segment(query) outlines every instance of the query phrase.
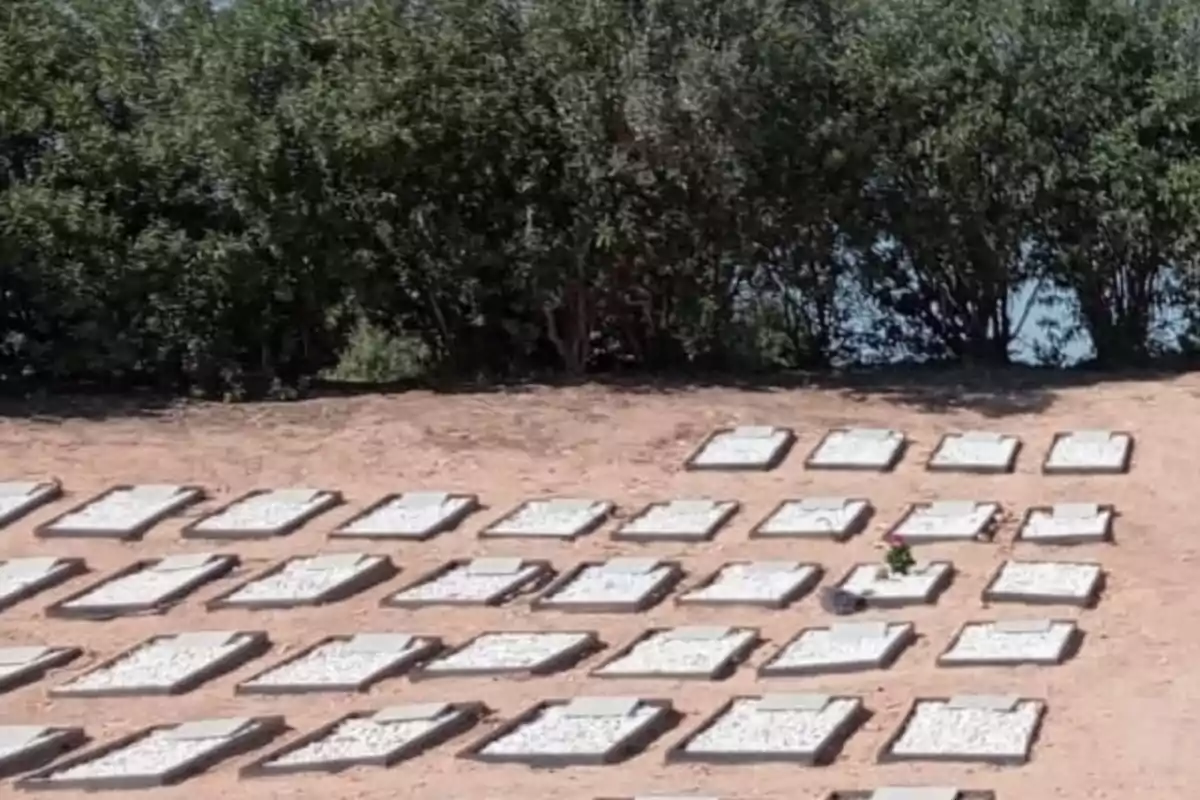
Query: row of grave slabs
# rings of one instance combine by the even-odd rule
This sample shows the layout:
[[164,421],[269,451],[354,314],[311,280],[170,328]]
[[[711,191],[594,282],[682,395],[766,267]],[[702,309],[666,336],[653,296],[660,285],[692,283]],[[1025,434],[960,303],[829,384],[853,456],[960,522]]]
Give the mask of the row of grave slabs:
[[[546,560],[494,557],[450,560],[381,599],[381,607],[405,609],[463,606],[498,606],[531,594],[533,610],[587,613],[637,613],[653,607],[675,593],[674,602],[681,606],[785,608],[813,592],[825,574],[822,565],[795,561],[733,561],[679,590],[688,574],[680,561],[646,557],[616,557],[601,561],[585,561],[561,574]],[[49,605],[46,614],[58,618],[99,620],[167,611],[204,585],[230,574],[241,564],[238,555],[194,553],[139,560]],[[267,610],[319,606],[346,599],[397,575],[400,570],[388,556],[363,552],[294,556],[273,565],[205,602],[207,609]],[[1000,564],[981,593],[984,603],[1054,604],[1093,607],[1101,595],[1106,575],[1098,563],[1010,560]],[[822,595],[836,590],[855,597],[863,608],[894,608],[935,603],[954,581],[953,562],[937,560],[917,564],[906,574],[897,574],[875,563],[858,563]],[[0,608],[5,608],[89,571],[83,560],[75,558],[37,557],[0,561]]]
[[[205,496],[198,487],[141,485],[118,487],[38,527],[37,535],[44,537],[86,537],[131,540],[139,538],[157,522]],[[254,492],[219,512],[189,524],[183,531],[183,537],[233,540],[278,537],[295,530],[317,514],[342,502],[340,493],[291,489]],[[470,514],[482,508],[477,496],[442,492],[409,492],[389,496],[330,533],[334,539],[403,539],[420,541],[456,528]],[[750,538],[820,537],[843,541],[863,531],[876,511],[869,500],[857,498],[811,497],[784,501],[750,531]],[[612,538],[624,541],[709,541],[741,510],[738,501],[701,498],[651,503],[621,525]],[[480,533],[482,537],[575,539],[598,529],[615,512],[614,503],[583,498],[554,498],[527,501]],[[941,501],[912,504],[888,532],[902,535],[913,543],[987,539],[994,535],[1003,511],[999,503],[982,501]],[[1019,527],[1016,540],[1038,544],[1061,545],[1109,541],[1116,509],[1096,503],[1062,503],[1028,508]],[[11,492],[25,492],[27,497],[48,497],[49,484],[0,483],[0,501]]]
[[[122,485],[111,488],[37,527],[37,536],[136,539],[163,520],[205,499],[203,487],[168,485]],[[285,535],[344,501],[340,492],[311,489],[254,490],[184,527],[184,538],[253,538]],[[339,528],[335,536],[429,536],[453,527],[480,506],[476,496],[432,492],[388,495]],[[685,463],[689,469],[769,469],[781,463],[796,437],[790,429],[752,426],[718,431],[710,436]],[[1043,465],[1043,472],[1065,474],[1111,474],[1129,471],[1135,441],[1129,433],[1106,431],[1080,431],[1057,434]],[[902,433],[886,429],[847,428],[830,431],[805,462],[811,468],[888,470],[897,465],[908,442]],[[930,458],[929,469],[977,472],[1011,472],[1021,445],[1019,438],[984,431],[945,435]],[[572,508],[561,502],[552,507],[523,506],[484,532],[491,535],[571,535],[577,525],[567,525],[572,516],[594,518],[600,504],[580,499]],[[0,484],[0,526],[8,525],[63,494],[58,482],[8,482]],[[737,510],[728,502],[714,507],[676,507],[673,512],[720,520]],[[643,513],[640,521],[654,534],[656,505]]]
[[[439,637],[401,633],[365,633],[327,637],[236,684],[236,695],[281,695],[320,692],[364,692],[382,680],[404,676],[413,681],[471,677],[527,678],[565,671],[609,648],[596,631],[487,631],[451,648]],[[273,644],[265,631],[200,631],[153,636],[49,690],[50,697],[76,698],[175,695],[187,693],[268,653]],[[630,679],[721,680],[733,674],[765,642],[756,628],[716,626],[686,626],[649,629],[605,658],[588,673],[595,678]],[[818,676],[889,668],[917,638],[913,622],[861,621],[807,627],[777,648],[756,671],[759,678]],[[942,668],[1062,664],[1077,651],[1084,635],[1075,622],[1064,618],[965,622],[936,661]],[[0,647],[0,693],[45,677],[52,670],[67,666],[83,653],[78,647]]]
[[[85,729],[44,726],[0,726],[0,774],[31,773],[15,782],[20,789],[128,790],[177,783],[225,760],[263,747],[290,730],[281,716],[201,720],[152,726],[74,755],[88,740]],[[458,753],[463,758],[491,764],[517,764],[538,768],[614,764],[638,754],[684,721],[669,700],[638,697],[584,697],[543,701],[499,724]],[[829,764],[871,715],[861,696],[806,693],[739,696],[729,699],[666,751],[667,763],[748,764],[775,762],[811,765]],[[240,769],[246,778],[393,766],[468,732],[492,713],[477,701],[411,704],[354,712],[293,738]],[[914,700],[901,724],[878,752],[878,761],[937,761],[1018,765],[1028,759],[1046,710],[1044,701],[1015,696],[960,695]]]

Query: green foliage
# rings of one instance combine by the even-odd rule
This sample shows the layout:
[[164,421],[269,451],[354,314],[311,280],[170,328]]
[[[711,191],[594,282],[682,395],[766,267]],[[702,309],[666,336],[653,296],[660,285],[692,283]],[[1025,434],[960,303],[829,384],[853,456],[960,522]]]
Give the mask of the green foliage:
[[[289,391],[317,374],[378,382],[417,375],[502,377],[548,371],[820,368],[890,348],[916,358],[1005,363],[1026,310],[1013,306],[1018,289],[1036,281],[1090,334],[1100,363],[1120,367],[1159,355],[1155,329],[1169,301],[1200,323],[1200,9],[1179,0],[1001,0],[988,4],[955,0],[520,0],[71,0],[8,0],[0,11],[0,381],[137,384],[231,398]],[[1075,335],[1059,322],[1050,349]]]

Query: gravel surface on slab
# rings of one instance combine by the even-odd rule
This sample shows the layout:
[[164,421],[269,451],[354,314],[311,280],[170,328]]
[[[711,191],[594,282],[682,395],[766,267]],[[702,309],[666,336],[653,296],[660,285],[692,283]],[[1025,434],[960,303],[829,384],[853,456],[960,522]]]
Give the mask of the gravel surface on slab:
[[440,658],[425,667],[425,671],[432,672],[447,670],[482,669],[521,669],[533,667],[586,641],[590,636],[584,633],[509,632],[484,633],[464,648]]
[[1008,464],[1019,444],[1017,437],[979,432],[967,434],[952,434],[945,437],[939,445],[932,460],[932,466],[949,467],[1002,467]]
[[167,485],[142,485],[111,492],[80,509],[55,521],[51,528],[62,530],[83,529],[121,531],[136,527],[173,506],[188,492],[183,487]]
[[154,602],[181,588],[212,569],[218,561],[214,561],[194,568],[163,571],[154,570],[153,565],[122,577],[105,582],[86,594],[65,604],[69,607],[110,606],[132,605]]
[[747,630],[730,630],[725,636],[713,639],[693,639],[675,636],[673,631],[660,631],[638,643],[629,653],[598,670],[598,674],[612,675],[662,672],[674,674],[708,674],[717,668],[755,637],[755,632]]
[[1020,701],[1013,710],[1000,712],[986,709],[964,708],[950,708],[942,701],[923,701],[918,704],[906,724],[902,735],[893,744],[891,752],[897,755],[914,754],[974,755],[1000,757],[1018,757],[1025,753],[1038,722],[1041,705],[1034,701]]
[[721,568],[716,578],[710,584],[686,592],[682,597],[688,600],[765,602],[782,598],[810,580],[815,568],[809,565],[796,565],[790,568],[769,569],[769,562],[729,564]]
[[588,565],[572,580],[560,589],[551,597],[546,598],[546,602],[556,604],[602,602],[635,602],[654,589],[670,571],[669,566],[660,566],[639,574],[606,570],[605,564]]
[[155,640],[130,652],[107,668],[84,674],[64,685],[63,689],[86,690],[170,686],[194,673],[204,669],[217,660],[228,655],[251,639],[246,635],[231,636],[225,645],[195,645],[168,637]]
[[[735,431],[719,434],[711,440],[697,455],[693,462],[696,466],[715,465],[739,465],[743,466],[762,465],[768,464],[789,438],[786,430],[777,429],[764,436],[755,435],[751,436],[740,435]],[[764,430],[758,433],[768,433]]]
[[991,587],[991,591],[998,593],[1060,596],[1066,598],[1078,598],[1086,596],[1094,584],[1101,570],[1100,565],[1057,562],[1027,562],[1007,561]]
[[255,686],[342,684],[363,681],[381,670],[426,646],[427,640],[413,638],[403,650],[375,652],[365,651],[357,647],[349,640],[334,640],[318,647],[304,656],[281,664],[242,685]]
[[496,523],[489,529],[489,533],[527,536],[564,537],[573,536],[593,523],[608,512],[609,504],[600,501],[560,499],[558,500],[530,501],[512,514]]
[[876,564],[863,564],[856,567],[841,585],[842,589],[862,596],[895,599],[920,599],[926,596],[950,568],[948,564],[939,562],[925,565],[916,565],[908,575],[889,575],[885,577],[880,577],[880,566]]
[[1106,537],[1112,516],[1112,511],[1096,508],[1095,512],[1087,515],[1075,514],[1060,514],[1053,510],[1032,510],[1019,533],[1019,538],[1027,541],[1050,540],[1069,537],[1076,538],[1092,537],[1098,539]]
[[890,430],[885,437],[884,431],[872,432],[868,435],[859,429],[847,431],[834,431],[829,434],[811,457],[811,463],[816,466],[833,465],[847,465],[865,467],[882,467],[890,462],[904,442],[903,435]]
[[420,738],[460,712],[450,709],[431,719],[389,721],[382,724],[371,717],[358,717],[345,720],[325,737],[279,756],[267,763],[274,765],[290,765],[313,764],[344,759],[366,759],[382,756]]
[[959,507],[960,504],[943,504],[935,503],[914,509],[894,531],[898,535],[914,539],[935,539],[943,537],[951,538],[978,535],[984,531],[992,518],[999,508],[998,504],[966,502]]
[[878,637],[850,637],[838,635],[836,629],[824,628],[814,628],[806,630],[782,650],[768,664],[773,669],[781,669],[840,664],[874,660],[879,658],[912,628],[906,622],[886,625],[886,635]]
[[316,490],[278,490],[247,498],[217,514],[202,520],[195,527],[196,531],[253,530],[274,530],[282,527],[318,507],[326,501],[328,493]]
[[295,559],[287,563],[283,569],[247,584],[228,597],[227,601],[242,602],[249,601],[302,600],[315,598],[348,580],[382,560],[383,556],[363,555],[356,565],[343,568],[313,569],[316,557]]
[[621,527],[620,532],[624,535],[653,535],[672,534],[691,535],[699,537],[706,535],[734,506],[733,502],[673,501],[668,503],[651,506],[646,512],[631,520]]
[[1053,660],[1063,652],[1075,630],[1075,624],[1071,622],[1050,622],[1043,631],[1037,629],[1014,631],[1005,630],[1003,625],[992,623],[976,623],[963,626],[952,649],[941,656],[942,660]]
[[685,748],[688,753],[812,753],[821,747],[832,733],[856,712],[859,703],[851,699],[831,699],[821,711],[799,710],[760,710],[758,698],[741,698],[734,701],[730,708],[708,728],[694,737]]
[[342,528],[340,533],[367,535],[418,535],[437,527],[472,503],[471,498],[447,496],[442,503],[426,505],[415,504],[405,495],[394,499],[363,517]]
[[1076,431],[1059,439],[1052,447],[1046,465],[1052,468],[1115,468],[1122,463],[1131,444],[1129,435],[1102,431]]
[[758,528],[758,535],[831,535],[844,533],[869,504],[862,500],[843,500],[839,498],[831,498],[825,503],[819,502],[821,498],[807,500],[787,501]]
[[392,600],[421,601],[475,601],[482,602],[513,587],[523,584],[539,573],[538,565],[523,566],[518,572],[510,574],[485,574],[473,573],[468,563],[459,566],[430,581],[392,595]]
[[651,706],[640,706],[627,715],[601,716],[571,716],[563,706],[554,705],[547,707],[533,720],[485,746],[481,753],[500,755],[568,755],[601,754],[635,732],[659,712]]
[[159,729],[129,745],[96,758],[50,774],[50,780],[72,780],[155,775],[167,772],[226,743],[227,738],[199,739],[180,739],[171,737],[169,729]]
[[9,559],[0,563],[0,601],[6,600],[18,594],[27,587],[44,579],[49,575],[61,568],[62,562],[54,558],[32,557]]

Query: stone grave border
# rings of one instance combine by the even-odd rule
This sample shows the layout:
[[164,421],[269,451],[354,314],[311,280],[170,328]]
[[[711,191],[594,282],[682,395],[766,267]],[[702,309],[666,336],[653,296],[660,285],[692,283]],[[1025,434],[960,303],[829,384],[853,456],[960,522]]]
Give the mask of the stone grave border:
[[775,610],[785,608],[802,599],[815,590],[825,576],[825,568],[821,563],[800,561],[796,562],[797,571],[807,566],[810,570],[809,576],[780,598],[764,600],[696,599],[686,597],[689,593],[707,588],[719,580],[722,572],[731,566],[760,563],[776,559],[738,559],[721,565],[678,593],[674,601],[675,605],[682,608],[691,607],[708,608],[736,607],[740,606]]
[[207,499],[207,490],[201,485],[180,485],[176,499],[153,514],[122,530],[89,528],[55,528],[57,524],[68,517],[105,500],[116,493],[138,488],[138,484],[119,484],[110,487],[75,505],[36,527],[34,533],[35,537],[46,539],[66,539],[70,538],[101,539],[119,541],[139,541],[153,528],[167,519]]
[[938,668],[957,669],[963,667],[1005,668],[1010,669],[1021,666],[1055,666],[1063,664],[1075,657],[1081,648],[1086,635],[1075,620],[1063,618],[1048,618],[1050,625],[1061,624],[1070,624],[1074,626],[1062,651],[1055,660],[1024,658],[1020,660],[1006,661],[985,658],[959,659],[951,661],[944,660],[954,649],[969,627],[993,624],[1005,620],[970,620],[962,624],[955,632],[948,643],[938,655],[935,663]]
[[1135,451],[1137,447],[1136,438],[1133,433],[1125,430],[1113,430],[1108,432],[1113,436],[1124,436],[1128,438],[1128,445],[1121,463],[1115,467],[1056,467],[1051,464],[1051,460],[1054,450],[1061,440],[1069,437],[1079,431],[1059,431],[1054,433],[1051,442],[1041,463],[1041,471],[1042,475],[1075,476],[1123,475],[1129,473],[1131,469]]
[[240,565],[240,557],[235,554],[213,553],[210,561],[190,580],[158,599],[144,604],[99,605],[82,607],[67,606],[71,602],[82,598],[105,585],[151,568],[166,556],[140,559],[107,575],[83,588],[57,601],[46,608],[45,614],[51,618],[66,619],[105,620],[126,616],[148,614],[162,614],[180,603],[198,589],[227,575]]
[[717,438],[736,432],[737,427],[724,427],[713,430],[690,453],[685,460],[683,466],[685,471],[721,471],[764,472],[776,469],[786,460],[798,439],[793,428],[770,425],[776,432],[784,434],[784,439],[767,461],[760,464],[702,464],[697,461],[706,448],[710,446]]
[[889,735],[877,754],[876,763],[885,764],[912,762],[925,762],[987,764],[997,766],[1020,766],[1031,760],[1034,746],[1037,742],[1047,710],[1047,703],[1039,698],[1016,696],[1016,703],[1035,702],[1039,704],[1037,715],[1031,735],[1026,743],[1025,752],[1019,757],[958,754],[921,753],[897,755],[891,751],[904,735],[919,706],[924,703],[938,703],[945,704],[951,701],[952,697],[918,697],[910,703],[896,729]]
[[503,605],[522,595],[534,593],[542,589],[555,578],[556,572],[550,560],[522,558],[522,569],[536,568],[536,573],[497,592],[483,600],[462,600],[450,599],[428,600],[399,598],[404,593],[433,582],[456,570],[469,566],[474,559],[461,558],[447,561],[424,573],[382,598],[380,602],[381,607],[413,610],[436,607],[491,607]]
[[848,503],[864,503],[863,508],[851,519],[844,532],[818,533],[797,533],[785,534],[764,532],[767,523],[788,505],[806,499],[802,497],[786,499],[776,504],[769,513],[756,523],[749,531],[748,538],[754,540],[824,540],[828,539],[840,543],[848,541],[866,530],[877,510],[869,499],[861,497],[847,497],[843,499]]
[[206,602],[205,606],[208,611],[227,609],[254,610],[282,610],[323,606],[344,600],[392,578],[401,571],[388,555],[373,553],[360,553],[364,559],[378,559],[368,567],[361,569],[314,598],[290,600],[279,599],[233,600],[234,596],[244,588],[259,581],[267,579],[283,571],[293,562],[322,555],[341,555],[335,552],[290,556],[270,566]]
[[319,649],[336,642],[349,642],[356,634],[339,634],[324,637],[294,653],[290,654],[247,677],[235,685],[233,692],[234,696],[278,696],[353,692],[358,693],[366,692],[378,682],[405,675],[417,666],[444,651],[445,647],[443,640],[438,637],[412,634],[410,644],[419,645],[414,652],[405,654],[398,653],[392,662],[359,681],[341,683],[311,684],[290,684],[280,683],[255,685],[256,681],[284,666],[303,660]]
[[218,529],[208,530],[199,528],[206,520],[215,518],[236,506],[253,498],[273,493],[279,489],[261,488],[248,491],[216,509],[190,522],[181,529],[180,538],[187,540],[264,540],[289,535],[308,524],[313,519],[345,503],[343,493],[336,490],[314,489],[319,495],[324,495],[324,499],[313,508],[289,520],[282,525],[272,529],[234,529],[224,530]]
[[22,504],[0,515],[0,529],[5,528],[32,513],[40,508],[58,500],[65,494],[62,484],[57,480],[37,482],[33,491]]
[[[996,566],[981,594],[981,600],[985,603],[1010,603],[1037,606],[1055,605],[1094,609],[1106,593],[1108,573],[1100,562],[1052,561],[1009,559]],[[1007,563],[1032,564],[1052,563],[1074,566],[1093,566],[1098,568],[1097,576],[1086,596],[1080,599],[1050,594],[1022,594],[997,591],[993,588],[1000,580]]]
[[607,560],[600,559],[581,562],[550,582],[530,604],[531,610],[573,613],[641,613],[661,603],[685,577],[686,573],[680,561],[664,559],[659,560],[654,569],[666,568],[664,574],[650,590],[633,602],[615,601],[596,601],[558,604],[554,600],[554,596],[583,574],[585,570],[606,564]]
[[482,504],[477,494],[449,492],[446,498],[469,501],[459,508],[417,534],[400,534],[394,533],[372,534],[347,531],[349,527],[367,518],[376,512],[412,492],[394,492],[386,495],[355,514],[335,528],[329,535],[330,539],[396,542],[423,542],[457,529],[466,519],[485,508]]
[[728,507],[720,511],[709,526],[699,534],[693,532],[671,531],[663,531],[647,533],[631,533],[623,532],[625,526],[647,515],[657,508],[669,507],[673,500],[650,502],[632,516],[625,520],[621,524],[610,536],[612,540],[631,543],[644,542],[648,543],[659,542],[702,543],[712,541],[741,510],[741,502],[736,500],[723,500],[711,499],[715,509],[723,505]]
[[[58,563],[37,580],[27,583],[15,592],[0,599],[0,611],[3,611],[27,600],[42,592],[56,587],[76,577],[89,573],[90,569],[83,558],[66,557],[58,559]],[[6,559],[0,559],[0,564],[21,560],[22,556]]]
[[[605,645],[599,633],[595,631],[544,630],[490,630],[476,634],[461,644],[447,649],[410,671],[407,676],[410,682],[416,682],[452,678],[467,678],[490,677],[525,678],[544,676],[569,670],[589,657],[603,650]],[[428,669],[440,659],[450,657],[464,651],[486,636],[507,635],[572,634],[584,637],[578,643],[550,656],[531,666],[515,668],[490,668],[486,667],[434,670]]]
[[589,677],[610,680],[671,680],[694,681],[719,681],[729,677],[765,642],[759,628],[731,626],[727,629],[729,634],[744,632],[752,635],[707,673],[692,672],[680,673],[659,671],[614,673],[604,674],[604,669],[629,655],[639,646],[658,635],[687,626],[667,626],[647,629],[595,666],[589,673]]

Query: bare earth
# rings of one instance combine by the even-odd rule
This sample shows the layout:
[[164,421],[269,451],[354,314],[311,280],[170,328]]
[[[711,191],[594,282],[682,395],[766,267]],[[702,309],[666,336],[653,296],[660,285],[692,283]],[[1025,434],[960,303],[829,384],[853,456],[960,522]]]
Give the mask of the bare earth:
[[[481,700],[495,712],[474,730],[395,768],[238,780],[236,769],[264,751],[227,762],[179,786],[140,792],[146,798],[319,798],[323,800],[561,800],[688,792],[735,799],[816,800],[828,792],[902,783],[998,790],[1000,800],[1189,798],[1200,781],[1200,708],[1196,504],[1200,457],[1200,378],[1074,387],[985,408],[938,411],[896,397],[834,390],[742,391],[727,389],[635,392],[596,388],[446,396],[425,393],[244,407],[194,407],[138,417],[0,422],[1,479],[59,478],[68,495],[0,533],[0,557],[50,555],[85,557],[94,571],[3,612],[0,643],[74,645],[87,649],[86,657],[0,699],[0,724],[78,724],[101,742],[149,724],[219,716],[285,714],[295,736],[353,710],[414,701]],[[829,621],[812,594],[788,610],[681,610],[668,601],[640,616],[530,613],[527,598],[495,609],[380,610],[379,598],[451,557],[517,555],[550,559],[562,570],[584,559],[620,554],[679,557],[692,579],[739,558],[786,558],[824,563],[827,585],[859,561],[880,561],[880,534],[914,500],[941,499],[999,500],[1009,515],[995,542],[938,545],[918,553],[952,559],[960,573],[937,606],[878,612],[881,618],[914,621],[921,636],[891,670],[830,677],[757,681],[753,669],[802,627]],[[234,697],[235,683],[328,634],[391,630],[438,635],[455,645],[484,630],[597,630],[610,648],[564,674],[527,680],[385,680],[366,696]],[[288,537],[268,542],[183,542],[177,535],[186,518],[161,523],[140,544],[35,539],[34,526],[115,483],[202,483],[214,497],[187,513],[193,519],[251,488],[303,486],[342,490],[349,502]],[[1080,655],[1061,667],[937,670],[933,660],[966,620],[1029,617],[1030,608],[981,605],[979,595],[993,569],[1012,556],[1102,561],[1109,574],[1107,591],[1096,610],[1034,609],[1032,615],[1077,618],[1087,635]],[[621,765],[545,771],[456,760],[460,749],[540,699],[607,693],[671,699],[686,718],[646,751]],[[874,714],[831,766],[666,766],[663,753],[732,695],[804,690],[861,696]],[[1047,699],[1049,709],[1030,764],[1013,768],[928,764],[875,764],[876,755],[913,699],[958,692],[1010,693]],[[573,544],[516,540],[481,542],[475,533],[523,500],[553,493],[614,500],[626,516],[650,501],[703,495],[741,500],[743,511],[708,545],[618,544],[609,539],[615,522]],[[272,652],[186,696],[167,698],[49,700],[46,689],[154,634],[213,629],[268,630],[276,644]],[[113,569],[149,555],[237,551],[245,561],[235,576],[214,582],[165,615],[97,622],[47,620],[44,607]],[[205,613],[202,602],[279,558],[323,550],[385,552],[402,568],[402,575],[344,602],[310,610]],[[717,623],[760,628],[768,642],[726,682],[593,680],[585,676],[596,663],[647,628],[672,624]],[[486,507],[457,530],[425,543],[326,542],[326,533],[383,494],[421,488],[478,492]],[[781,500],[806,494],[868,496],[878,511],[868,531],[845,544],[749,541],[746,532]],[[735,423],[792,426],[800,438],[785,464],[769,473],[685,473],[681,463],[711,429]],[[805,471],[801,462],[827,428],[849,424],[899,428],[914,441],[899,468],[890,475]],[[1058,501],[1112,502],[1119,510],[1115,545],[1050,548],[1011,544],[1024,508]],[[1038,470],[1055,431],[1076,428],[1126,429],[1138,437],[1133,468],[1127,477],[1043,477]],[[976,427],[1021,435],[1025,443],[1016,474],[996,477],[929,474],[922,466],[943,432]]]

